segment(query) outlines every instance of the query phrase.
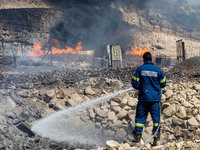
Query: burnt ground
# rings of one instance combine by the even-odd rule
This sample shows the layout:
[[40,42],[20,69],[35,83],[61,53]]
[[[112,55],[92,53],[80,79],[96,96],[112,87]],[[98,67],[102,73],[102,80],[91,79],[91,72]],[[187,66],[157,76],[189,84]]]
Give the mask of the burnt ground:
[[[0,141],[1,149],[61,149],[65,148],[70,149],[78,148],[68,143],[61,143],[49,140],[49,139],[40,137],[32,132],[30,128],[33,122],[44,117],[45,116],[59,110],[59,107],[54,107],[52,110],[52,105],[49,104],[52,100],[50,95],[43,93],[43,89],[51,90],[57,88],[59,89],[64,88],[72,91],[72,93],[76,91],[79,95],[83,94],[84,88],[91,85],[91,82],[96,82],[95,85],[97,87],[102,87],[98,89],[104,89],[108,92],[116,91],[120,89],[119,83],[114,82],[114,79],[116,79],[123,83],[123,89],[131,88],[130,80],[133,75],[135,71],[136,67],[128,67],[120,69],[93,69],[87,70],[62,68],[56,67],[58,68],[52,67],[40,66],[39,69],[35,66],[31,68],[26,66],[20,67],[24,69],[20,69],[16,70],[14,69],[10,70],[11,66],[8,65],[1,68],[1,77],[0,92],[1,100],[1,123],[0,134],[1,138]],[[175,71],[179,69],[172,68],[169,72],[165,72],[168,78],[172,82],[176,83],[180,80],[195,81],[199,81],[198,71],[192,74],[185,69],[185,73],[181,73],[181,71]],[[92,96],[88,96],[89,99],[93,99],[98,97],[102,95],[102,91],[96,91],[97,94]],[[33,71],[33,73],[29,73],[31,69],[38,69],[38,71]],[[107,79],[112,79],[108,83]],[[90,147],[91,145],[85,146],[83,147]],[[91,79],[95,79],[94,81],[90,81]],[[189,138],[193,138],[188,134]],[[71,95],[69,93],[68,97]],[[82,147],[81,145],[77,147]]]

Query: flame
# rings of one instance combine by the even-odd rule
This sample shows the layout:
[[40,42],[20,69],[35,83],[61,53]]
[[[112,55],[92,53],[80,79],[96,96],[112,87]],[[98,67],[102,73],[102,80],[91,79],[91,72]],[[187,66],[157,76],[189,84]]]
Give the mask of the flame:
[[131,55],[137,55],[142,56],[145,54],[143,53],[149,52],[149,49],[145,47],[144,49],[140,48],[139,49],[136,45],[134,49],[135,50],[129,51],[131,50],[125,52],[127,53],[124,54]]
[[51,44],[54,44],[55,42],[56,47],[59,48],[61,47],[59,40],[55,38],[52,38],[51,40]]
[[[82,44],[81,42],[77,43],[77,44],[74,48],[69,46],[66,46],[66,49],[60,49],[61,45],[60,47],[60,43],[58,39],[54,38],[51,41],[52,44],[54,42],[56,46],[55,48],[55,46],[51,48],[52,55],[53,54],[65,54],[69,53],[74,54],[81,54],[82,50],[83,49]],[[40,56],[45,55],[45,51],[40,48],[42,48],[42,44],[40,43],[35,43],[33,47],[33,51],[28,55],[36,57]]]
[[30,54],[28,55],[36,57],[43,55],[44,55],[44,51],[41,50],[42,45],[41,47],[41,45],[43,44],[39,43],[35,43],[33,47],[34,51],[30,52]]
[[107,56],[103,56],[102,59],[105,59],[106,57]]

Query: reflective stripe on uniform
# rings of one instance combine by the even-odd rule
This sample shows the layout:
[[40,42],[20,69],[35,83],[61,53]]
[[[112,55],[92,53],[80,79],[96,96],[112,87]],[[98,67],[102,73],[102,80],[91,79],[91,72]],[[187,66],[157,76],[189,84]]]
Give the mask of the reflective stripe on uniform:
[[144,124],[139,123],[135,123],[135,126],[140,127],[144,127]]
[[160,83],[164,83],[166,81],[166,77],[163,78],[165,79],[160,80]]
[[158,72],[152,71],[141,71],[141,76],[145,76],[154,77],[158,77]]
[[132,78],[137,81],[141,80],[140,79],[140,78],[135,77],[137,76],[133,76]]
[[153,126],[156,127],[160,124],[158,123],[153,123]]

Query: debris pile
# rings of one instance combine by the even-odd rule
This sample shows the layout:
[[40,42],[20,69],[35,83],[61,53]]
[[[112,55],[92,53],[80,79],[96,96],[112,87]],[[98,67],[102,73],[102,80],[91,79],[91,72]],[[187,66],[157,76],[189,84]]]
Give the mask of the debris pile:
[[[1,142],[1,148],[14,149],[27,148],[25,149],[34,148],[59,149],[70,148],[77,148],[78,145],[70,145],[70,143],[61,143],[52,141],[34,134],[30,128],[35,121],[40,119],[59,110],[62,110],[99,97],[122,89],[131,88],[130,79],[136,68],[122,68],[124,69],[110,70],[75,70],[55,70],[51,72],[45,72],[34,74],[2,74],[2,82],[0,91],[1,101],[1,126],[0,130]],[[200,139],[200,132],[199,128],[200,120],[200,84],[196,81],[187,81],[175,83],[173,80],[168,80],[167,87],[163,90],[162,101],[162,115],[161,124],[162,128],[161,143],[163,146],[169,143],[175,142],[176,144],[186,140],[196,140]],[[101,129],[104,135],[120,143],[124,140],[128,142],[132,140],[131,130],[134,128],[135,110],[137,103],[137,91],[134,90],[129,92],[119,95],[91,108],[87,108],[80,118],[80,121],[93,123],[96,128]],[[143,139],[146,140],[150,137],[153,124],[150,116],[148,116],[143,133]],[[84,147],[83,145],[79,145],[78,147]]]
[[170,78],[176,78],[177,80],[181,80],[183,78],[187,78],[198,77],[199,79],[200,75],[200,56],[194,56],[196,57],[191,57],[191,58],[184,61],[180,64],[177,65],[167,72],[167,77]]

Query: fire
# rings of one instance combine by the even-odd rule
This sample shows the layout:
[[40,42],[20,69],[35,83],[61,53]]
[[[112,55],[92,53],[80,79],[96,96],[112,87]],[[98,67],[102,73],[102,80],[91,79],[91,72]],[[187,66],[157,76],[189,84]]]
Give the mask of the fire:
[[103,59],[107,58],[106,57],[105,54],[102,58]]
[[43,44],[39,43],[35,43],[33,47],[34,51],[33,51],[28,55],[36,57],[39,56],[44,55],[44,51],[41,50],[42,45],[41,47],[41,45]]
[[[66,48],[64,49],[60,49],[61,45],[60,47],[60,43],[58,39],[54,38],[51,41],[52,44],[54,44],[56,45],[52,47],[51,50],[52,54],[65,54],[69,53],[74,54],[81,54],[82,50],[83,49],[82,44],[81,42],[77,43],[78,44],[74,47],[66,46]],[[28,55],[36,57],[40,56],[45,55],[45,51],[40,48],[42,48],[42,44],[40,43],[35,43],[33,47],[33,51]]]
[[135,50],[129,51],[131,50],[125,52],[127,53],[124,54],[131,55],[136,55],[143,56],[144,53],[149,52],[148,48],[143,48],[145,49],[139,48],[137,46],[133,49]]

